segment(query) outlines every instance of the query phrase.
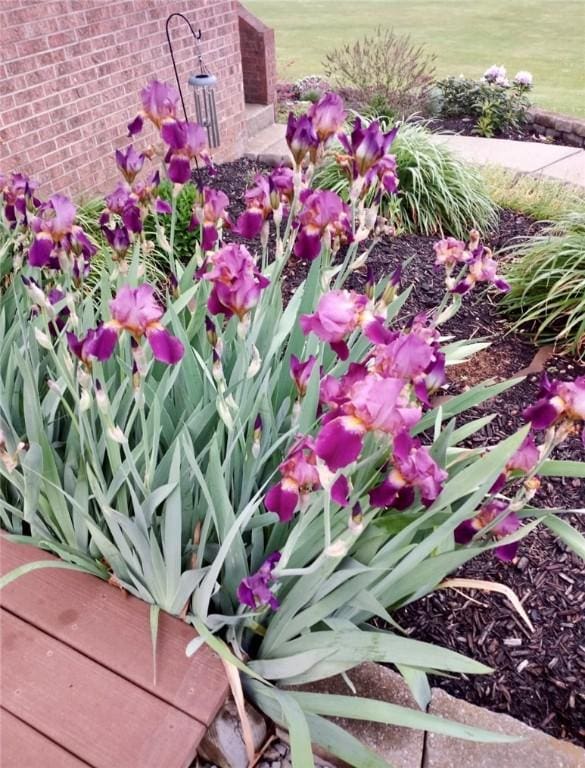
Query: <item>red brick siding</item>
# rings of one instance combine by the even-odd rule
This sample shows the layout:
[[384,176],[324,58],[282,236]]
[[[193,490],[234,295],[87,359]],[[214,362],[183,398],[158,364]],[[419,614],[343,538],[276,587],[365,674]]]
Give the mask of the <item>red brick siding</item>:
[[[216,101],[220,124],[221,147],[214,154],[221,161],[241,155],[245,133],[244,105],[237,5],[236,0],[72,0],[10,0],[0,3],[0,117],[0,171],[23,170],[42,182],[42,193],[61,191],[80,196],[107,192],[118,177],[113,157],[115,148],[127,145],[126,125],[139,109],[139,91],[152,78],[175,83],[165,32],[165,20],[172,11],[186,14],[195,29],[201,28],[203,35],[200,45],[206,65],[218,78]],[[175,18],[171,23],[172,40],[182,82],[186,84],[188,72],[197,70],[192,38],[185,22]],[[193,99],[189,88],[183,88],[190,119],[194,119]]]
[[247,103],[269,104],[274,103],[276,98],[276,58],[274,30],[266,26],[243,6],[239,3],[239,24],[245,99]]

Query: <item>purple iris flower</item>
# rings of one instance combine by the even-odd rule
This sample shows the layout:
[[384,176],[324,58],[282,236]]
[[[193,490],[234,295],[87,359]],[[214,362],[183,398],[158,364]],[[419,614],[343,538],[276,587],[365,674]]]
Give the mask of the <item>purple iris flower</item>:
[[374,343],[387,343],[392,337],[392,333],[384,326],[384,318],[374,314],[367,296],[343,289],[330,291],[321,296],[315,313],[308,315],[302,315],[298,321],[305,336],[312,332],[323,340],[328,342],[330,346],[342,360],[346,360],[349,354],[349,349],[345,340],[357,327],[361,328],[367,338]]
[[298,217],[300,230],[295,243],[294,252],[297,258],[312,260],[318,256],[321,250],[322,238],[326,235],[331,238],[335,251],[343,243],[352,242],[351,215],[348,205],[334,192],[323,190],[318,191],[306,190],[301,196],[303,206]]
[[115,253],[118,259],[124,258],[130,246],[130,236],[127,227],[121,223],[116,223],[113,228],[105,225],[101,226],[102,231],[106,238],[110,246]]
[[128,230],[133,233],[139,233],[142,229],[142,216],[137,197],[129,186],[125,182],[120,182],[113,191],[105,199],[107,209],[99,220],[102,226],[108,223],[109,219],[109,212],[117,214],[121,217],[123,223]]
[[295,162],[296,167],[300,168],[307,154],[312,151],[315,151],[319,144],[319,140],[311,119],[306,114],[296,118],[291,111],[288,117],[286,132],[286,138],[287,144]]
[[76,212],[76,207],[69,198],[62,195],[53,195],[48,202],[42,204],[31,221],[31,227],[35,236],[28,255],[29,264],[34,267],[47,267],[51,269],[59,269],[63,265],[59,255],[66,255],[71,263],[71,270],[76,278],[87,272],[90,258],[97,250],[80,227],[74,224]]
[[249,240],[258,236],[262,230],[264,224],[281,206],[290,204],[294,195],[293,172],[291,168],[278,167],[268,176],[260,174],[255,176],[253,186],[247,189],[245,193],[246,210],[239,216],[233,231]]
[[171,204],[167,201],[161,198],[157,198],[155,201],[155,211],[157,214],[168,215],[172,214],[172,208]]
[[143,120],[142,116],[139,114],[129,122],[127,126],[128,130],[128,138],[132,137],[138,134],[142,131],[144,121]]
[[279,467],[281,479],[278,483],[270,488],[265,497],[265,505],[268,510],[274,512],[278,515],[281,522],[289,522],[306,495],[320,488],[321,484],[317,467],[317,460],[314,441],[308,437],[304,437],[295,444]]
[[56,194],[50,198],[48,202],[42,205],[32,223],[32,228],[35,232],[49,235],[54,242],[59,242],[67,234],[71,232],[74,222],[77,208],[67,196]]
[[120,288],[116,296],[109,304],[112,320],[106,324],[106,328],[112,328],[117,332],[128,331],[137,343],[145,335],[156,359],[167,364],[175,364],[183,358],[184,348],[182,342],[167,331],[160,322],[164,312],[154,295],[154,289],[149,284],[143,284],[136,288],[125,285]]
[[0,195],[4,208],[4,216],[10,228],[14,228],[18,226],[28,226],[28,215],[36,208],[40,206],[40,202],[33,193],[38,186],[38,182],[34,181],[24,174],[18,173],[13,173],[8,177],[0,173]]
[[331,291],[320,297],[315,313],[308,315],[302,315],[299,320],[302,331],[306,335],[312,332],[330,345],[342,360],[347,359],[349,352],[345,339],[358,327],[361,313],[367,304],[367,297],[344,289]]
[[511,286],[502,277],[497,274],[497,264],[490,249],[479,245],[471,251],[470,257],[468,252],[464,257],[468,267],[468,273],[452,287],[448,281],[448,285],[453,293],[463,295],[470,291],[477,283],[486,282],[492,285],[502,292],[508,292]]
[[401,511],[412,505],[415,497],[415,490],[419,491],[422,504],[428,506],[438,497],[447,478],[447,473],[441,469],[431,456],[427,447],[421,446],[420,442],[410,437],[407,432],[403,432],[394,437],[392,457],[392,468],[386,480],[379,486],[370,492],[370,502],[373,506],[386,507],[392,507]]
[[386,377],[394,377],[408,379],[416,379],[424,373],[434,359],[434,348],[423,339],[413,333],[400,333],[396,338],[386,345],[376,347],[374,354],[374,369]]
[[517,473],[527,474],[533,470],[540,460],[540,452],[534,440],[533,436],[529,433],[520,446],[507,463],[504,470],[499,476],[490,490],[490,494],[499,493],[504,487],[510,477]]
[[247,249],[242,245],[230,244],[222,248],[211,256],[209,261],[212,265],[212,269],[203,275],[203,279],[213,282],[213,288],[208,301],[208,308],[211,314],[224,314],[227,318],[235,314],[241,319],[257,304],[262,291],[268,286],[269,280],[263,276],[256,266],[255,261]]
[[180,98],[179,93],[174,86],[153,79],[140,93],[144,114],[160,129],[163,124],[176,118],[177,106]]
[[172,121],[163,123],[161,130],[162,139],[170,147],[165,160],[169,161],[168,170],[169,179],[175,183],[183,184],[190,180],[191,173],[191,160],[202,160],[207,166],[211,166],[211,159],[207,144],[207,133],[201,125],[191,122]]
[[101,325],[94,329],[90,329],[84,338],[77,338],[75,334],[68,332],[67,337],[68,344],[72,352],[83,362],[87,365],[91,364],[91,359],[96,359],[100,361],[104,361],[110,358],[116,345],[118,337],[117,333],[114,329]]
[[319,141],[324,144],[340,130],[346,118],[347,114],[344,107],[343,99],[337,94],[328,92],[321,97],[318,102],[312,104],[308,111],[307,115],[311,121],[314,129]]
[[255,609],[265,606],[269,606],[272,610],[276,610],[280,607],[280,603],[272,592],[270,586],[274,580],[273,572],[281,557],[281,553],[277,551],[267,557],[256,573],[249,576],[243,579],[240,584],[237,591],[237,596],[240,603],[249,607]]
[[363,127],[360,119],[356,118],[353,129],[350,135],[340,134],[339,139],[347,153],[352,173],[354,179],[361,177],[365,178],[368,172],[385,156],[397,133],[398,127],[394,128],[386,134],[382,131],[378,121],[372,121],[367,127]]
[[[270,488],[267,493],[264,502],[267,509],[277,514],[281,522],[289,522],[302,503],[310,493],[322,489],[319,473],[317,467],[317,454],[315,448],[315,441],[309,437],[302,437],[291,448],[286,458],[279,467],[281,480]],[[346,477],[340,475],[331,488],[331,498],[337,503],[345,507],[349,502],[349,484]]]
[[[70,311],[67,306],[63,306],[61,310],[56,314],[52,320],[50,327],[50,331],[52,335],[59,333],[65,328],[68,319],[70,315]],[[66,294],[61,290],[57,288],[53,288],[47,293],[47,298],[52,308],[66,298]]]
[[[556,380],[551,380],[545,373],[541,381],[539,397],[536,403],[526,409],[523,414],[526,419],[531,422],[534,429],[546,429],[552,426],[562,419],[577,423],[585,421],[585,376],[579,377],[572,382],[564,382]],[[585,444],[585,427],[582,433],[582,437]]]
[[136,180],[132,186],[132,194],[139,203],[145,205],[149,203],[155,198],[155,194],[160,183],[160,172],[157,170],[152,170],[145,178]]
[[245,195],[246,210],[238,217],[236,224],[234,228],[234,232],[247,239],[253,239],[259,235],[265,222],[273,212],[270,184],[268,177],[261,174],[257,174],[254,179],[254,185],[246,190]]
[[206,187],[204,187],[201,196],[201,200],[196,203],[193,215],[189,227],[191,230],[201,226],[202,230],[202,237],[201,246],[203,251],[207,251],[213,249],[218,239],[218,225],[231,227],[231,221],[226,209],[229,204],[229,199],[224,192]]
[[272,171],[269,176],[269,184],[272,203],[272,207],[276,209],[275,199],[284,204],[290,204],[293,198],[294,192],[294,174],[291,168],[284,166],[279,166]]
[[399,184],[397,172],[397,161],[394,155],[387,154],[382,157],[370,171],[366,177],[366,182],[371,182],[376,175],[379,180],[382,188],[387,194],[396,194]]
[[298,393],[301,398],[305,395],[308,383],[313,369],[317,359],[315,355],[309,356],[306,361],[302,361],[293,354],[290,360],[290,372],[296,387]]
[[356,380],[347,390],[346,397],[341,406],[332,412],[317,436],[316,443],[316,453],[326,463],[330,470],[335,471],[344,467],[358,459],[362,449],[364,438],[367,432],[380,432],[395,436],[409,429],[419,421],[422,412],[418,406],[411,404],[406,392],[406,381],[398,379],[383,378],[375,374],[368,374]]
[[[478,532],[509,509],[509,502],[497,499],[493,499],[481,508],[475,517],[460,524],[455,530],[454,534],[456,543],[461,544],[468,544]],[[491,536],[496,539],[502,538],[516,532],[521,526],[520,520],[514,512],[509,512],[490,531]],[[512,561],[516,555],[518,547],[518,541],[495,547],[494,553],[500,559],[507,562]]]
[[437,242],[433,247],[436,257],[435,265],[440,266],[445,266],[448,270],[452,270],[456,265],[468,263],[473,257],[471,253],[467,250],[464,242],[453,237],[447,237]]
[[89,271],[91,258],[97,251],[97,246],[93,244],[83,230],[79,226],[74,226],[70,234],[66,235],[61,245],[69,255],[70,259],[70,268],[74,279],[79,280],[82,276],[86,276]]
[[428,322],[426,316],[418,316],[414,321],[408,333],[397,333],[389,343],[376,346],[373,352],[371,369],[385,377],[403,378],[412,381],[416,395],[425,405],[429,405],[429,395],[445,383],[445,357],[440,348],[438,332]]
[[116,149],[115,154],[116,164],[124,176],[125,179],[130,185],[133,181],[142,168],[144,163],[145,155],[136,151],[133,145],[129,145],[125,150]]

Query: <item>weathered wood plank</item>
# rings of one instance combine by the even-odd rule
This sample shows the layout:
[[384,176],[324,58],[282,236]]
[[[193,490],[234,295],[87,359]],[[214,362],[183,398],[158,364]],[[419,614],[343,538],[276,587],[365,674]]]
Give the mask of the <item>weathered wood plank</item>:
[[32,768],[36,766],[44,768],[88,768],[88,764],[74,756],[20,720],[4,709],[0,709],[0,764],[6,768]]
[[196,754],[197,748],[205,730],[201,723],[134,685],[56,639],[2,609],[1,614],[2,668],[0,672],[0,687],[3,707],[36,730],[95,768],[111,768],[115,766],[130,768],[188,768]]
[[[0,592],[0,605],[28,622],[208,726],[214,719],[227,697],[228,683],[220,659],[205,645],[189,660],[185,654],[186,644],[197,635],[192,628],[178,619],[161,612],[157,644],[157,682],[153,685],[153,668],[148,605],[93,576],[68,570],[42,569],[18,578]],[[51,554],[0,537],[0,570],[3,574],[27,562],[52,558]]]

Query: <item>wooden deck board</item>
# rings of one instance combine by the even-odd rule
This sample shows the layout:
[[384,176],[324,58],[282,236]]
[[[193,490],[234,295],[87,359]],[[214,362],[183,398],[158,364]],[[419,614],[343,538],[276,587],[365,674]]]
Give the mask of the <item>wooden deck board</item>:
[[188,768],[195,756],[198,744],[205,730],[201,723],[150,694],[53,637],[2,609],[2,662],[1,675],[2,707],[94,768]]
[[[6,610],[161,699],[207,726],[211,723],[226,699],[228,686],[221,660],[205,645],[189,660],[185,654],[186,645],[197,633],[182,621],[161,612],[157,645],[157,683],[153,684],[152,651],[149,624],[149,607],[143,602],[90,575],[68,570],[40,569],[24,576],[11,583],[0,592],[0,603]],[[51,554],[0,537],[0,570],[3,574],[27,562],[52,558]]]
[[88,764],[74,756],[20,720],[4,709],[0,709],[0,764],[5,768],[32,768],[37,765],[41,768],[88,768]]

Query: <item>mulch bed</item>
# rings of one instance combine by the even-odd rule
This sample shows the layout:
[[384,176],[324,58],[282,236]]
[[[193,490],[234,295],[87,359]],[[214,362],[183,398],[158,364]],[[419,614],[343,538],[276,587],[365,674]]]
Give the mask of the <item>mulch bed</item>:
[[[487,553],[464,566],[455,575],[506,584],[517,593],[536,630],[531,634],[504,596],[477,591],[440,590],[398,611],[395,618],[413,637],[460,651],[494,668],[493,675],[467,678],[436,678],[431,683],[470,702],[498,712],[507,713],[554,736],[585,744],[585,571],[583,562],[542,526],[522,541],[514,564],[503,563]],[[585,374],[585,367],[570,359],[537,350],[528,340],[509,331],[509,323],[498,313],[497,298],[478,290],[464,299],[462,310],[444,329],[457,338],[485,337],[492,342],[491,347],[469,363],[451,368],[448,394],[454,394],[486,378],[505,380],[520,372],[529,373],[520,384],[466,414],[465,420],[496,412],[494,421],[469,441],[472,445],[490,444],[512,433],[523,424],[522,410],[535,399],[542,368],[555,377],[569,379]],[[404,269],[404,284],[415,286],[404,310],[407,315],[435,308],[443,293],[442,275],[433,268],[433,237],[406,235],[380,242],[369,259],[377,277],[389,274],[409,257],[415,256]],[[222,165],[210,183],[223,189],[232,199],[231,211],[236,215],[243,208],[242,195],[255,173],[266,169],[250,161],[243,160]],[[575,508],[585,507],[585,480],[545,478],[535,500],[536,506]],[[514,237],[536,232],[536,223],[512,211],[502,211],[498,229],[486,243],[497,249],[509,244]],[[577,436],[559,447],[555,457],[585,461],[585,448]],[[297,261],[285,273],[286,292],[303,279],[308,265]],[[585,532],[585,519],[574,515],[570,521]],[[350,287],[363,288],[364,277],[356,274]]]
[[[427,125],[432,132],[441,133],[451,133],[468,136],[479,136],[475,129],[476,121],[472,118],[447,118],[437,117],[431,119]],[[539,135],[529,126],[524,126],[518,129],[507,129],[496,134],[491,138],[528,142],[533,142],[543,144],[562,144],[561,140],[550,137],[544,137]]]

